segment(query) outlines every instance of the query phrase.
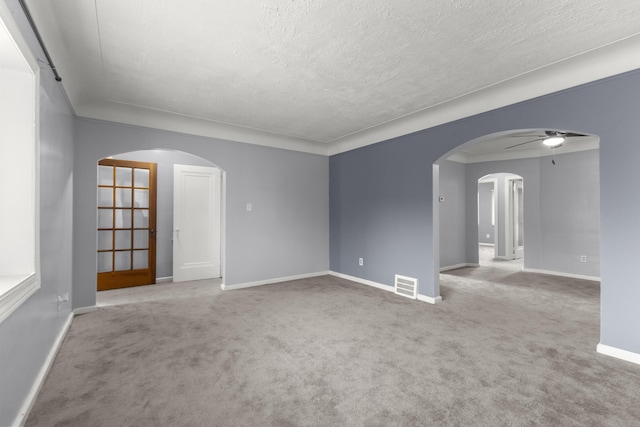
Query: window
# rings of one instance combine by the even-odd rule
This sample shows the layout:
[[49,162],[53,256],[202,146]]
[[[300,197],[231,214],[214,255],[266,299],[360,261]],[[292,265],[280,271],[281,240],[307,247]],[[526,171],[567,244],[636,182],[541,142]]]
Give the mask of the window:
[[0,170],[0,322],[6,318],[40,287],[39,258],[38,147],[37,105],[38,68],[18,30],[8,9],[4,2],[0,2],[0,157],[3,161]]

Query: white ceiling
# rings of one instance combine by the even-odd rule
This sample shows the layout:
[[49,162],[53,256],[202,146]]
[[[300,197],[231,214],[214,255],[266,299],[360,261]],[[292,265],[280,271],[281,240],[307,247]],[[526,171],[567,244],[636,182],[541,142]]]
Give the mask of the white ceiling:
[[339,152],[458,118],[616,73],[640,67],[640,3],[636,0],[539,0],[535,1],[409,0],[186,0],[67,0],[45,1],[29,0],[28,5],[61,76],[76,115],[325,154]]

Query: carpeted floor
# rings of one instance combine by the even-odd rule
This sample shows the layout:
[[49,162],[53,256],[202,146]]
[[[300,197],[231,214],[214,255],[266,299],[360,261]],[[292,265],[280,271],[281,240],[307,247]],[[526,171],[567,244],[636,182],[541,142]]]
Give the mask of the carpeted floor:
[[225,292],[204,283],[191,285],[207,289],[185,297],[102,307],[96,312],[76,317],[33,409],[26,426],[480,426],[640,426],[640,366],[595,353],[599,337],[599,290],[598,283],[524,273],[507,268],[485,267],[456,270],[442,275],[443,303],[435,306],[330,276]]

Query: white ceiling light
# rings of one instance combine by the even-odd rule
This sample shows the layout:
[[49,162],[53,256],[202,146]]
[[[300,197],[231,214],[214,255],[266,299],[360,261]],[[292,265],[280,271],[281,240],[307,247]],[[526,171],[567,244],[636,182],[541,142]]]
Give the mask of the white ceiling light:
[[565,138],[561,136],[552,136],[543,140],[543,144],[552,148],[554,148],[560,146],[564,142]]

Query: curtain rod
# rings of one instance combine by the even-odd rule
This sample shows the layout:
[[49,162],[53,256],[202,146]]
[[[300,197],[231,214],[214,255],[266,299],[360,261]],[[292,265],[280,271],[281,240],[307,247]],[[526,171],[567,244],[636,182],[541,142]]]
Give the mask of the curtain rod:
[[55,80],[59,82],[63,80],[59,75],[46,47],[37,28],[30,12],[24,0],[18,0],[35,35],[46,58],[47,62],[55,76]]

